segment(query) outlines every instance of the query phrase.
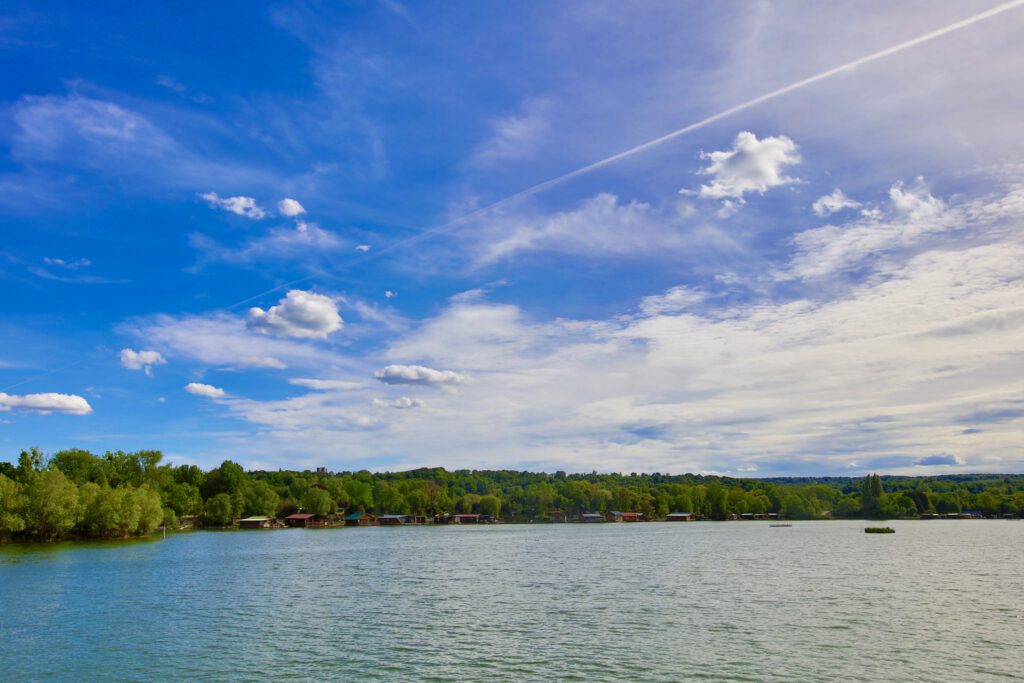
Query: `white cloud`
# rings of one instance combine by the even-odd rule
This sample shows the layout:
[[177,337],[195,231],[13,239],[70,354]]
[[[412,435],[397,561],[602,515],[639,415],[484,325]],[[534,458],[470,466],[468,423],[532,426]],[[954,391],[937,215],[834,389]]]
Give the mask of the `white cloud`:
[[854,200],[846,196],[840,189],[836,188],[831,194],[820,197],[813,203],[812,208],[815,215],[819,217],[826,217],[844,210],[861,207],[861,203]]
[[280,214],[287,217],[294,217],[306,213],[305,208],[296,199],[286,198],[279,201],[277,205]]
[[522,102],[520,114],[500,118],[492,122],[492,136],[474,152],[472,160],[476,165],[486,166],[529,158],[538,152],[549,131],[548,113],[550,106],[548,101],[543,99],[529,99]]
[[136,351],[130,348],[121,349],[120,356],[120,361],[123,367],[133,370],[138,370],[143,369],[147,375],[152,375],[152,366],[166,364],[166,359],[159,352],[152,350],[148,350]]
[[669,313],[678,313],[704,301],[707,296],[705,292],[684,286],[676,286],[662,294],[645,297],[641,302],[640,309],[645,315],[651,316]]
[[212,207],[221,209],[237,215],[252,219],[261,219],[267,216],[266,211],[258,205],[255,199],[251,197],[238,196],[223,198],[219,197],[217,193],[212,192],[208,192],[200,195],[200,198],[204,200]]
[[424,407],[425,403],[421,400],[417,398],[412,398],[404,396],[391,400],[386,400],[378,398],[374,398],[372,402],[375,407],[385,407],[404,410]]
[[386,290],[384,294],[387,299],[389,299],[393,298],[397,296],[396,292],[390,290]]
[[338,311],[336,302],[329,297],[311,292],[300,290],[290,290],[280,302],[266,311],[257,307],[249,308],[248,328],[261,333],[280,336],[317,339],[322,339],[343,327],[343,321]]
[[302,257],[318,256],[325,257],[331,253],[347,248],[350,243],[337,234],[321,228],[317,224],[300,222],[295,228],[279,227],[271,230],[263,236],[250,239],[235,247],[221,245],[206,235],[195,233],[189,235],[189,245],[200,252],[200,264],[213,261],[218,261],[240,265],[249,265],[290,260]]
[[22,395],[13,395],[0,392],[0,412],[15,410],[47,414],[55,412],[76,415],[86,415],[92,413],[92,409],[86,399],[80,396],[72,394],[50,393],[42,393]]
[[318,391],[345,391],[366,388],[367,384],[360,382],[345,380],[335,380],[308,378],[294,378],[288,380],[290,384],[306,387]]
[[186,385],[185,389],[188,393],[196,395],[203,396],[210,398],[220,398],[225,396],[226,392],[222,389],[208,384],[193,382]]
[[744,204],[744,195],[749,192],[763,194],[770,188],[792,184],[798,180],[784,175],[784,168],[801,162],[797,145],[787,136],[771,136],[758,140],[755,134],[743,130],[737,135],[730,150],[702,153],[702,158],[711,162],[700,173],[714,177],[709,184],[701,185],[698,193],[700,197],[726,200],[722,207],[730,214],[735,212],[736,204]]
[[383,383],[396,385],[401,384],[445,387],[465,383],[465,375],[451,371],[441,371],[419,365],[389,365],[376,372],[374,376]]
[[365,252],[363,253],[367,252],[372,248],[368,245],[362,244],[361,245],[357,245],[355,248],[356,251]]
[[243,318],[223,313],[179,317],[159,315],[130,320],[118,328],[118,332],[127,335],[155,348],[166,357],[181,356],[209,365],[231,368],[247,367],[264,368],[304,367],[322,370],[346,363],[345,358],[302,341],[268,336],[249,330]]
[[931,218],[941,213],[944,207],[944,203],[931,195],[922,177],[917,177],[914,187],[905,188],[903,182],[898,182],[890,188],[889,196],[894,207],[909,218],[915,220]]
[[85,267],[91,266],[91,261],[86,258],[82,258],[70,261],[60,258],[43,257],[43,261],[48,265],[55,266],[72,270],[76,270]]
[[665,213],[644,202],[634,201],[623,203],[614,194],[600,193],[583,201],[575,209],[541,217],[517,216],[492,218],[482,224],[475,232],[470,248],[477,252],[476,263],[478,267],[509,258],[520,252],[545,251],[590,256],[603,256],[639,254],[683,257],[686,252],[700,250],[704,259],[709,252],[738,249],[738,245],[725,234],[710,226],[691,227],[675,212]]

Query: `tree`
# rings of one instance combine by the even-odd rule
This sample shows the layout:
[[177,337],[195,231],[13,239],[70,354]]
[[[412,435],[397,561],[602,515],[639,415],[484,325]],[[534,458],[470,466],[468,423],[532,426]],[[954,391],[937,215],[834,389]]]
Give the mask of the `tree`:
[[31,472],[25,485],[25,496],[22,516],[25,522],[26,531],[31,535],[44,540],[56,540],[74,527],[82,516],[82,507],[79,501],[78,489],[60,470],[52,469],[39,472]]
[[242,514],[249,515],[272,515],[276,510],[279,500],[279,496],[270,486],[267,482],[260,480],[248,483],[243,490],[243,497]]
[[25,522],[21,514],[21,510],[24,504],[24,499],[19,484],[0,473],[0,537],[22,531],[25,527]]
[[489,515],[493,517],[498,517],[501,509],[501,500],[496,496],[488,493],[487,495],[481,496],[477,504],[477,509],[480,514]]
[[226,493],[219,493],[206,501],[204,513],[204,519],[207,524],[214,526],[229,526],[233,524],[235,518],[233,502],[231,496]]
[[302,507],[305,512],[320,515],[327,515],[336,511],[336,503],[327,491],[317,488],[310,488],[302,499]]

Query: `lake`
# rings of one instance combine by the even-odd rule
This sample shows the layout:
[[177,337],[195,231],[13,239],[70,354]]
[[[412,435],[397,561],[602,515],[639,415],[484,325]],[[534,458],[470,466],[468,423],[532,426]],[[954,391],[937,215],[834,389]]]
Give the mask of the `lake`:
[[896,535],[867,535],[864,522],[795,522],[792,528],[772,528],[762,522],[401,527],[182,533],[157,541],[0,547],[0,677],[4,680],[367,680],[792,681],[1024,681],[1024,521],[892,521]]

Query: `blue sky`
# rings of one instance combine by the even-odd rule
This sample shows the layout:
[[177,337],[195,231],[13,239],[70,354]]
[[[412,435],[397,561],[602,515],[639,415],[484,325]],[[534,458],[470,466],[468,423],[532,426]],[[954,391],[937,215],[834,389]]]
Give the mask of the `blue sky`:
[[[410,3],[384,0],[349,3],[179,3],[171,6],[8,3],[0,22],[0,306],[0,457],[14,459],[21,448],[162,449],[171,461],[211,466],[228,457],[251,467],[403,469],[416,466],[717,473],[752,476],[1024,470],[1024,171],[1022,6],[992,2]],[[583,173],[575,171],[844,64],[850,67]],[[878,52],[950,28],[889,55]]]

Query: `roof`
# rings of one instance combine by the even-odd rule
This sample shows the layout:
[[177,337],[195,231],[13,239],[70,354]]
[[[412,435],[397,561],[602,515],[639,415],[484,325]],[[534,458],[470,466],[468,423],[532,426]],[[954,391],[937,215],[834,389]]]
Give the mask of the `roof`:
[[243,518],[239,521],[268,521],[272,519],[271,517],[263,516],[251,516],[249,517]]
[[691,516],[694,514],[690,512],[673,512],[668,514],[669,517],[674,516]]
[[288,519],[309,519],[317,516],[311,513],[310,513],[296,513],[285,518]]
[[368,514],[364,512],[354,512],[345,516],[344,520],[357,520]]
[[407,515],[391,514],[386,515],[380,515],[377,519],[403,519],[407,517]]

